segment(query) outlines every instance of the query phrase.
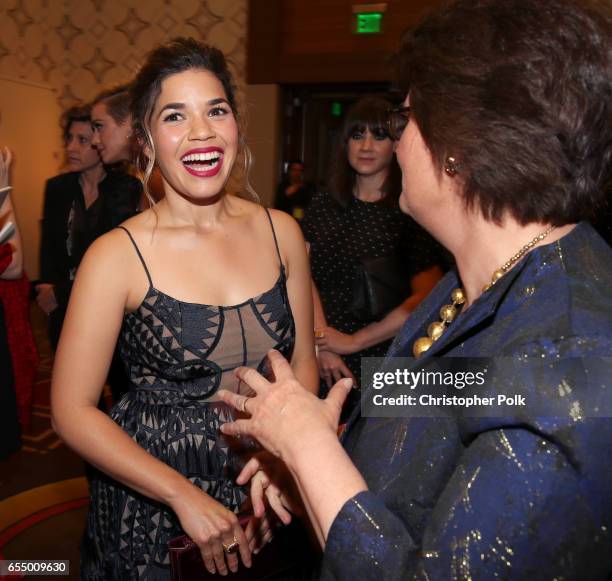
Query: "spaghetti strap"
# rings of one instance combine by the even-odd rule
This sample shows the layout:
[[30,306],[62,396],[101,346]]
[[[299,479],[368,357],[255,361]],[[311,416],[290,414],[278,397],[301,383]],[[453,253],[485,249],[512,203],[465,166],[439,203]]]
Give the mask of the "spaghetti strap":
[[263,207],[266,213],[271,227],[275,245],[281,269],[284,274],[284,265],[282,259],[278,242],[273,223],[270,213],[268,208]]
[[153,287],[152,279],[143,257],[133,237],[127,228],[121,226],[116,227],[123,230],[127,233],[127,234],[132,243],[141,262],[147,276],[149,283],[150,287]]

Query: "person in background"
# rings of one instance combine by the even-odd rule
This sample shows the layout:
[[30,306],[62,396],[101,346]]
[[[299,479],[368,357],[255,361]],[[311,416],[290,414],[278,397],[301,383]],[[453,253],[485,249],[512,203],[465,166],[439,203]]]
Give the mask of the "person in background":
[[[324,393],[341,377],[352,377],[360,385],[361,357],[382,357],[405,320],[442,276],[440,247],[414,220],[401,212],[397,201],[401,192],[400,173],[386,125],[391,103],[379,97],[368,97],[360,100],[349,110],[345,118],[328,189],[316,195],[301,225],[310,248],[315,314],[315,336],[319,350],[318,358]],[[391,295],[376,313],[369,309],[367,304],[358,304],[358,298],[366,295],[370,281],[364,277],[384,277],[382,291],[395,284]],[[358,404],[360,392],[357,388],[347,402],[343,417],[348,417],[353,407]]]
[[291,215],[298,220],[302,219],[310,203],[312,197],[315,191],[315,187],[312,183],[305,181],[305,170],[303,160],[295,159],[288,162],[287,167],[286,175],[277,188],[277,192],[275,202],[275,208],[285,212]]
[[0,230],[11,222],[14,227],[14,234],[0,244],[0,310],[2,311],[0,325],[0,403],[0,458],[5,457],[19,448],[19,426],[22,432],[30,427],[33,386],[39,361],[29,318],[29,305],[30,283],[23,269],[23,249],[18,224],[11,201],[10,169],[12,161],[12,155],[8,148],[0,148],[0,200]]
[[40,283],[36,286],[38,304],[49,317],[49,336],[52,348],[56,349],[77,268],[89,245],[97,238],[136,213],[142,188],[139,181],[119,170],[108,169],[103,165],[98,152],[92,145],[91,110],[89,106],[75,106],[66,111],[61,120],[64,140],[67,172],[48,180],[45,188],[40,253]]
[[95,97],[91,105],[91,115],[93,134],[91,142],[105,165],[111,165],[125,162],[132,165],[136,159],[139,149],[133,136],[132,119],[130,107],[129,85],[125,84],[103,90]]
[[[416,415],[433,413],[439,417],[403,417],[405,406],[384,408],[391,417],[352,417],[340,443],[336,434],[341,405],[351,383],[343,378],[323,401],[304,391],[279,353],[270,354],[276,382],[265,381],[254,369],[239,369],[236,375],[257,392],[254,398],[222,391],[222,399],[251,416],[223,426],[222,433],[254,438],[285,462],[311,512],[325,555],[317,578],[325,581],[433,579],[606,581],[612,571],[612,250],[585,220],[602,199],[612,175],[612,6],[584,0],[460,0],[443,4],[403,36],[398,61],[399,85],[406,95],[403,105],[392,113],[390,130],[403,176],[400,206],[450,250],[457,264],[408,318],[383,365],[390,373],[448,365],[461,374],[470,369],[463,358],[486,358],[489,372],[484,384],[460,394],[493,398],[493,405],[475,413],[465,405],[415,408]],[[439,385],[409,391],[418,396],[458,394],[457,385],[446,391]],[[499,405],[499,395],[509,397],[524,393],[525,405]],[[241,483],[263,468],[254,460],[237,482]],[[390,389],[380,392],[374,384],[367,395],[401,393]],[[418,357],[418,361],[398,361],[396,357]]]
[[[130,107],[130,101],[129,84],[124,84],[104,90],[96,96],[92,103],[92,123],[93,131],[92,144],[98,152],[103,163],[108,166],[114,166],[126,173],[132,174],[136,173],[135,168],[142,153],[142,148],[133,135],[132,118]],[[144,190],[140,187],[140,198],[138,206],[140,211],[146,209],[163,197],[163,190],[157,170],[155,170],[148,189],[150,200],[145,195]]]

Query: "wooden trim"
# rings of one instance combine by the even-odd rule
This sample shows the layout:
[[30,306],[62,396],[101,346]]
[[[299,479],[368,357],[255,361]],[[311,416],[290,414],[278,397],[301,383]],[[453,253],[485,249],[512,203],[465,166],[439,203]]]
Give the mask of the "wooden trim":
[[251,84],[279,83],[279,61],[281,50],[282,18],[282,6],[283,0],[249,0],[248,11],[247,62],[246,73],[246,82]]

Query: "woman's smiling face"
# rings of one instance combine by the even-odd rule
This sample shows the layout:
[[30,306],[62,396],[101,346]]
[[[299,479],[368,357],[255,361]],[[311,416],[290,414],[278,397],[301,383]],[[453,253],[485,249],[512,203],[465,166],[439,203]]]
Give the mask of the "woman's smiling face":
[[151,114],[149,127],[155,150],[156,162],[160,169],[167,187],[181,195],[194,199],[203,200],[214,197],[221,193],[231,173],[238,151],[238,129],[236,120],[222,84],[213,73],[205,70],[189,70],[166,77],[161,85],[161,90]]

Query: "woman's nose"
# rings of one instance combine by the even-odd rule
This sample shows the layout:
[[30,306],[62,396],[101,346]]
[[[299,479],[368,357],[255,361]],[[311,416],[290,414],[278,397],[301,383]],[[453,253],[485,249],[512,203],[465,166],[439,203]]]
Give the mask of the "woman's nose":
[[374,140],[372,135],[368,134],[366,134],[362,140],[362,149],[371,150],[373,147]]
[[206,140],[211,138],[215,136],[214,131],[208,119],[204,117],[205,118],[195,118],[192,122],[189,133],[189,139],[196,140]]

